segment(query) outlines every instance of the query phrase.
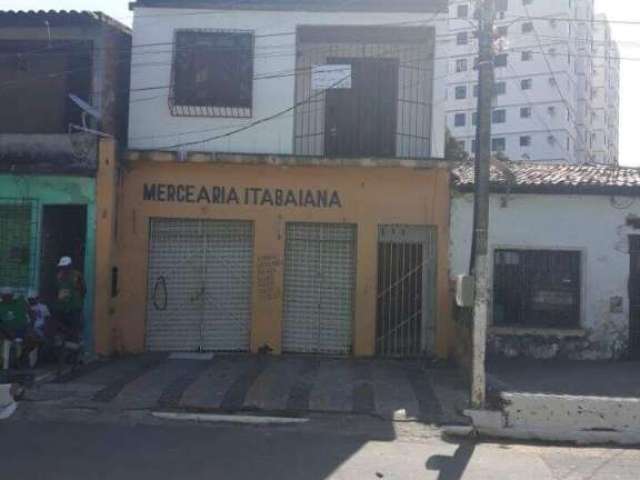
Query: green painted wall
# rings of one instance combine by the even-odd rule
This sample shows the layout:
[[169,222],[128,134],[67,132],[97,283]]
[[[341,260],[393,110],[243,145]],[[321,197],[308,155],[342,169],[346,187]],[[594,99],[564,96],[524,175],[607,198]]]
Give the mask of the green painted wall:
[[[87,286],[87,296],[84,309],[85,321],[85,344],[93,350],[93,320],[95,289],[95,239],[96,225],[95,210],[96,188],[95,178],[74,176],[38,175],[12,175],[0,174],[0,204],[4,200],[12,200],[29,199],[38,201],[34,207],[33,218],[41,221],[42,206],[47,205],[62,205],[66,204],[87,205],[87,224],[84,274]],[[40,235],[34,239],[32,247],[34,252],[36,277],[33,287],[37,287],[39,283],[40,247]]]

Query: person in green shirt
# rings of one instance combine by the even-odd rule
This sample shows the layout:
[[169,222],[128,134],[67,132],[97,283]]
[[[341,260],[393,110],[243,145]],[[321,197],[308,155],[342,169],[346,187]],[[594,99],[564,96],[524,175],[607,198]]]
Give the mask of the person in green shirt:
[[16,338],[23,338],[29,326],[28,306],[24,298],[16,296],[12,287],[3,287],[0,291],[0,335],[9,340],[13,340]]
[[81,273],[74,269],[72,261],[70,257],[62,257],[57,265],[58,269],[57,278],[57,297],[54,309],[59,323],[66,329],[72,340],[77,341],[81,340],[83,329],[83,313],[84,299],[86,295],[86,288],[84,280]]

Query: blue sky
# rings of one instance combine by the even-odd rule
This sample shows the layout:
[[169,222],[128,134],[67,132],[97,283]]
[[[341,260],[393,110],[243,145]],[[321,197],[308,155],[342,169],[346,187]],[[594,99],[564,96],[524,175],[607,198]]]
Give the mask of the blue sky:
[[[621,78],[620,161],[622,165],[640,166],[640,154],[635,144],[636,129],[640,119],[635,117],[640,106],[640,41],[640,25],[628,25],[614,24],[614,38],[620,42],[621,57],[637,58],[637,61],[629,60],[623,60]],[[100,10],[129,25],[132,17],[128,8],[129,0],[0,0],[0,9],[6,10],[53,9]],[[640,22],[640,0],[596,0],[596,12],[607,14],[611,20],[632,20]]]

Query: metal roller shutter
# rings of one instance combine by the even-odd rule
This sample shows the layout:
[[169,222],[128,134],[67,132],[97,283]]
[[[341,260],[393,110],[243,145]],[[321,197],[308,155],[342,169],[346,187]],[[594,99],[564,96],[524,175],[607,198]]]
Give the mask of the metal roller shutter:
[[150,227],[147,314],[147,349],[153,351],[248,350],[251,312],[251,277],[253,250],[253,233],[252,224],[248,222],[229,222],[171,219],[152,219]]
[[250,338],[252,275],[253,243],[253,233],[252,224],[247,222],[205,222],[206,249],[205,257],[204,283],[205,287],[204,296],[203,339],[202,349],[219,351],[248,350]]
[[202,314],[202,306],[196,294],[201,288],[202,241],[199,220],[151,220],[150,233],[148,278],[147,321],[147,349],[153,351],[164,350],[197,350],[200,345],[200,329]]
[[353,294],[355,281],[355,261],[356,227],[352,225],[329,224],[291,223],[287,227],[285,259],[284,325],[283,346],[285,351],[298,352],[338,354],[350,354],[352,345]]

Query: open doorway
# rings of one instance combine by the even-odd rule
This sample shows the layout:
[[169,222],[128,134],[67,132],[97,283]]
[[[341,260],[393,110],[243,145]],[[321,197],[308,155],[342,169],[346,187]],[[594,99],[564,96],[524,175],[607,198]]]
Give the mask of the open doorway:
[[84,265],[86,246],[87,218],[87,207],[83,205],[44,205],[42,212],[41,261],[40,266],[40,294],[44,301],[50,302],[55,300],[56,292],[56,266],[61,256],[70,256],[76,269],[84,273]]
[[630,268],[628,288],[629,290],[629,355],[631,359],[636,360],[640,359],[640,235],[629,235]]

